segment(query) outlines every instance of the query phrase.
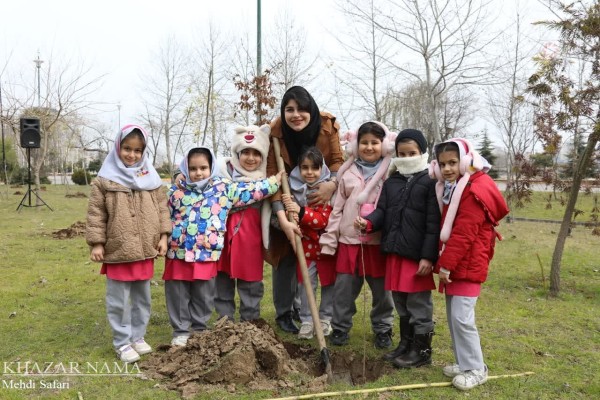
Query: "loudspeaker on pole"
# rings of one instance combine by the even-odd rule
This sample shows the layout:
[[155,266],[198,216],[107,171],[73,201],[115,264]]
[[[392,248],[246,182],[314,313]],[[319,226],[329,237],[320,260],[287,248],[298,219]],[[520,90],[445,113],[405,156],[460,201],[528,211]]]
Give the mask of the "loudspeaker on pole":
[[40,148],[41,139],[40,128],[40,120],[36,118],[20,118],[20,140],[22,148]]

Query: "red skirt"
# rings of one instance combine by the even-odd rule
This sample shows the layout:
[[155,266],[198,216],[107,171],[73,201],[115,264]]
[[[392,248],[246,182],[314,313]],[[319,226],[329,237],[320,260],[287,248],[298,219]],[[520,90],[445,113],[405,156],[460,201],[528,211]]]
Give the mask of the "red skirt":
[[[319,282],[321,286],[327,286],[331,285],[335,283],[336,275],[336,256],[324,255],[323,254],[320,256],[321,260],[315,260]],[[297,278],[299,283],[303,282],[301,271],[299,264],[297,264]],[[309,266],[314,260],[307,260],[306,261]]]
[[207,280],[214,278],[217,274],[217,262],[187,262],[183,260],[166,258],[165,269],[162,279],[165,280],[179,280],[184,281]]
[[241,211],[230,214],[226,223],[227,230],[225,236],[225,244],[217,264],[218,271],[226,273],[233,279],[240,279],[250,282],[263,281],[263,268],[264,264],[262,252],[262,242],[261,225],[259,209],[253,207],[249,207]]
[[419,265],[417,261],[401,257],[395,254],[388,254],[386,261],[385,290],[408,293],[412,293],[435,290],[435,283],[433,277],[433,273],[423,276],[417,275]]
[[385,255],[380,252],[380,245],[356,245],[339,243],[337,254],[336,273],[353,274],[358,273],[358,277],[364,275],[376,278],[385,277]]
[[446,292],[446,295],[454,295],[468,297],[479,297],[481,290],[481,283],[474,282],[462,280],[457,280],[446,284],[441,283],[439,289],[440,294]]
[[105,275],[110,279],[120,281],[136,281],[153,279],[154,271],[154,258],[150,258],[144,260],[121,263],[103,263],[101,269],[100,273]]

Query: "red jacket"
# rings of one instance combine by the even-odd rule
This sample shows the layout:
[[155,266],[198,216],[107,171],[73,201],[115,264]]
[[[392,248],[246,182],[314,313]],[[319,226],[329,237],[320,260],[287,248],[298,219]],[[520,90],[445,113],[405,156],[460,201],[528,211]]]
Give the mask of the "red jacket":
[[[318,204],[313,206],[305,206],[301,208],[299,225],[302,232],[302,245],[305,256],[308,261],[315,261],[319,279],[321,286],[328,286],[334,284],[336,277],[336,256],[321,254],[321,248],[319,244],[319,237],[327,225],[332,210],[332,206],[328,204]],[[297,267],[297,274],[298,282],[303,283],[302,274],[298,265]]]
[[302,206],[299,224],[302,234],[302,243],[305,255],[307,260],[312,260],[316,261],[321,259],[319,240],[321,234],[327,226],[330,214],[332,210],[332,206],[328,204],[317,204],[313,206]]
[[[472,175],[462,194],[456,217],[448,240],[442,250],[436,266],[436,272],[441,268],[450,270],[450,280],[465,280],[480,283],[485,282],[488,274],[488,266],[494,254],[495,241],[498,235],[494,228],[509,211],[506,203],[495,183],[488,175],[482,172],[477,172]],[[443,207],[442,224],[446,216],[447,206]]]

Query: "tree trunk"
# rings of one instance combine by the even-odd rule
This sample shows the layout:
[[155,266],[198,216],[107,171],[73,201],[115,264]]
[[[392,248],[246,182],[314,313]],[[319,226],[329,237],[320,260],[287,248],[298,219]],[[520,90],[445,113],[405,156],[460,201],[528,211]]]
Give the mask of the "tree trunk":
[[595,126],[594,131],[589,137],[585,150],[577,166],[574,176],[568,202],[558,235],[552,259],[550,278],[550,295],[554,297],[558,295],[560,291],[560,274],[561,262],[565,244],[569,231],[573,214],[578,196],[582,179],[591,159],[592,155],[600,137],[600,121]]

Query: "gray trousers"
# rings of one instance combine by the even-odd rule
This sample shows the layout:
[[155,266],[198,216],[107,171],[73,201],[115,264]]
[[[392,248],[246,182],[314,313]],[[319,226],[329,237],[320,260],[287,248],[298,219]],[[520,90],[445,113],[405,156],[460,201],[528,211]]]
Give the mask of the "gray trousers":
[[234,279],[224,272],[218,272],[216,279],[216,287],[215,308],[219,318],[226,316],[233,321],[236,306],[235,303],[235,290],[237,285],[237,290],[240,300],[239,312],[241,321],[248,321],[260,318],[260,302],[264,294],[264,286],[262,281],[255,281],[251,282],[240,279]]
[[112,330],[113,336],[113,346],[117,349],[125,345],[133,342],[145,336],[148,323],[150,318],[151,306],[150,280],[134,281],[120,281],[107,279],[105,300],[108,320]]
[[[333,307],[334,285],[324,286],[326,287],[321,286],[321,300],[319,308],[319,316],[320,320],[324,320],[331,321],[333,313]],[[300,299],[300,310],[299,314],[301,322],[313,322],[304,284],[298,283],[298,291]],[[318,282],[318,273],[315,261],[311,261],[308,267],[308,272],[313,292],[314,299],[316,299],[317,286]]]
[[272,274],[272,280],[273,300],[276,313],[276,318],[282,317],[293,310],[297,289],[296,262],[296,257],[293,252],[281,258],[277,268],[273,267]]
[[[363,277],[353,274],[342,274],[338,273],[334,287],[334,300],[332,328],[346,332],[349,332],[353,324],[352,319],[357,310],[355,302],[363,286]],[[384,290],[384,284],[385,278],[375,278],[367,276],[366,280],[372,292],[372,308],[370,314],[372,329],[374,333],[382,333],[392,329],[394,304],[391,295],[389,291]]]
[[446,311],[455,359],[461,371],[484,368],[483,356],[478,331],[475,324],[475,313],[474,313],[477,297],[470,297],[446,295]]
[[211,316],[214,307],[215,287],[215,278],[208,280],[197,280],[191,281],[169,280],[165,280],[165,293],[167,309],[171,325],[173,329],[173,336],[190,336],[190,331],[202,331],[208,328],[207,324]]
[[392,291],[392,296],[397,313],[401,317],[410,317],[409,322],[413,328],[415,334],[425,334],[434,331],[432,294],[430,290],[425,291],[410,293]]

